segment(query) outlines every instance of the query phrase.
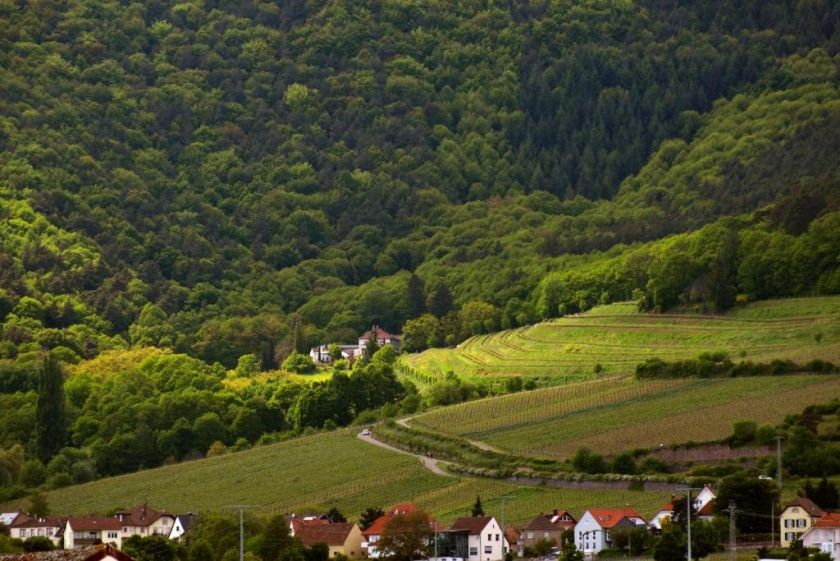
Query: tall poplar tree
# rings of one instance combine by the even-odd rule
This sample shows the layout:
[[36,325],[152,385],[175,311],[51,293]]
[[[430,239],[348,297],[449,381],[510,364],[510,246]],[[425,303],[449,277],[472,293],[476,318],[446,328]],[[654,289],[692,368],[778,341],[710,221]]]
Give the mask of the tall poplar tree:
[[61,449],[67,443],[67,421],[65,411],[65,397],[63,387],[64,380],[62,368],[59,360],[52,353],[48,353],[44,359],[38,381],[38,395],[36,405],[36,421],[35,432],[37,452],[41,460],[45,463]]

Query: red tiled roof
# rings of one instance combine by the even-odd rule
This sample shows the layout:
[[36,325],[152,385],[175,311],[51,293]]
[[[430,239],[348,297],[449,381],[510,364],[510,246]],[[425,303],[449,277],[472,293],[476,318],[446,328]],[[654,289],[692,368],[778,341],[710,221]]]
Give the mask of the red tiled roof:
[[450,531],[456,532],[463,531],[467,531],[471,535],[479,535],[491,520],[493,518],[489,516],[480,516],[478,517],[466,517],[458,518],[451,526]]
[[66,521],[74,531],[93,531],[110,530],[119,531],[122,527],[121,523],[117,518],[103,517],[70,517]]
[[129,510],[116,513],[116,518],[125,526],[131,526],[146,527],[150,526],[159,520],[164,515],[169,516],[164,512],[158,511],[144,504],[134,506]]
[[111,556],[119,561],[133,561],[131,557],[109,545],[98,545],[79,549],[67,550],[57,550],[41,552],[36,552],[16,554],[0,554],[0,560],[5,561],[100,561],[107,556]]
[[798,497],[786,505],[786,508],[796,506],[804,509],[811,517],[820,517],[826,515],[826,512],[812,501],[804,497]]
[[[381,535],[388,521],[395,516],[408,514],[414,512],[422,511],[415,505],[411,503],[400,503],[392,507],[381,516],[374,521],[363,533],[366,538],[375,535]],[[429,519],[433,528],[440,530],[444,528],[430,515]]]
[[613,527],[619,523],[623,518],[638,518],[643,520],[641,516],[633,508],[628,506],[622,509],[595,508],[587,510],[595,519],[602,528],[608,529]]
[[305,546],[310,547],[316,543],[324,542],[329,546],[340,546],[344,544],[348,536],[355,526],[353,523],[328,523],[326,524],[303,525],[296,533],[295,537],[299,538]]
[[840,527],[840,514],[828,513],[824,513],[820,520],[815,521],[813,527],[828,528],[836,528]]

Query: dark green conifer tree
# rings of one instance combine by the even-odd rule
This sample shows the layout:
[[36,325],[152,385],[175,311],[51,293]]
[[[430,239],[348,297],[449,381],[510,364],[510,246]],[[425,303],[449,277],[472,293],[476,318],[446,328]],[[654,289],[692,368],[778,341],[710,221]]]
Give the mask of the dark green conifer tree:
[[36,405],[36,424],[35,429],[36,447],[39,458],[45,463],[67,443],[67,421],[65,411],[65,399],[63,387],[64,379],[60,361],[49,352],[45,357],[39,374],[38,387],[38,395]]

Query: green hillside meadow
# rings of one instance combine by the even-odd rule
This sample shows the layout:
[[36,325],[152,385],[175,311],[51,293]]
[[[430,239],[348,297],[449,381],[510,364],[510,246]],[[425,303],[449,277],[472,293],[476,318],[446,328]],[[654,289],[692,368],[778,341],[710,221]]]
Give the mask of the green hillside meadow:
[[[559,507],[579,514],[591,505],[620,506],[630,503],[647,516],[652,516],[667,497],[663,493],[603,490],[572,490],[516,485],[499,481],[437,476],[428,471],[417,459],[372,446],[357,439],[354,433],[344,430],[299,439],[229,455],[149,470],[49,492],[45,495],[54,514],[102,512],[143,501],[171,512],[191,511],[196,512],[217,511],[230,504],[258,504],[257,510],[270,513],[283,512],[323,511],[334,505],[353,519],[367,506],[386,506],[398,502],[413,501],[446,523],[466,514],[478,494],[487,510],[501,516],[501,497],[505,497],[505,511],[508,522],[525,522],[541,511]],[[3,510],[23,503],[2,505]]]
[[758,302],[737,308],[723,316],[679,314],[639,314],[634,303],[615,304],[597,307],[586,313],[492,334],[472,337],[454,349],[432,349],[402,358],[404,363],[422,376],[418,380],[434,381],[449,371],[468,377],[522,376],[549,379],[557,383],[595,378],[597,364],[602,375],[631,373],[645,359],[656,357],[666,360],[691,359],[704,352],[726,351],[735,360],[766,362],[776,359],[790,359],[800,364],[816,358],[840,363],[840,297],[821,297]]

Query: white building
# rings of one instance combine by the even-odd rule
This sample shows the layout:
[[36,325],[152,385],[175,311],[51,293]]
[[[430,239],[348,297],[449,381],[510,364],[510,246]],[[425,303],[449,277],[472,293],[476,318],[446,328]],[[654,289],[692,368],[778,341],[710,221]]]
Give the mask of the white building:
[[630,529],[638,527],[646,527],[647,523],[634,509],[628,506],[622,509],[608,509],[600,508],[587,510],[575,526],[574,537],[576,547],[586,555],[594,555],[604,549],[612,548],[612,531],[625,528]]
[[126,538],[135,535],[143,537],[150,535],[160,535],[168,537],[173,527],[175,520],[174,516],[154,509],[145,504],[142,504],[125,511],[117,512],[115,518],[119,521],[121,528],[121,537]]
[[808,548],[812,547],[817,548],[822,552],[830,554],[834,561],[840,561],[840,514],[834,514],[826,513],[807,530],[803,533],[801,537],[804,547]]
[[438,548],[436,561],[502,561],[510,547],[503,530],[495,519],[489,515],[479,517],[466,517],[457,519],[450,528],[438,534]]
[[183,536],[190,528],[197,518],[196,514],[190,513],[185,514],[180,514],[175,516],[172,528],[168,536],[170,540],[180,541]]
[[64,523],[64,519],[56,517],[32,517],[22,514],[17,517],[9,528],[11,538],[26,540],[33,537],[44,537],[50,539],[54,546],[59,546],[62,537],[61,530]]
[[[697,519],[702,520],[710,521],[713,516],[712,508],[717,497],[709,485],[705,485],[703,488],[692,500]],[[673,501],[675,498],[672,494],[672,501],[666,503],[650,522],[650,526],[658,530],[662,530],[662,524],[666,519],[670,519],[674,513],[674,508]]]
[[71,517],[66,520],[62,532],[65,549],[76,549],[101,544],[111,544],[119,550],[122,546],[121,522],[116,518],[110,517]]

